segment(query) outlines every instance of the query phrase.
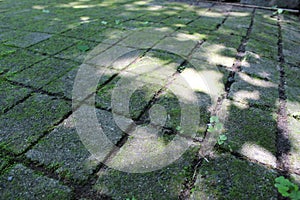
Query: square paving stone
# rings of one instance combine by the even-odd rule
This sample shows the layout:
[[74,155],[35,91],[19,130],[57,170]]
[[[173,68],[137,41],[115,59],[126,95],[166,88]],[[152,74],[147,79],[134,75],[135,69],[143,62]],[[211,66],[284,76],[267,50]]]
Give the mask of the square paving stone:
[[30,169],[20,164],[17,164],[12,168],[4,173],[0,178],[1,184],[0,189],[2,198],[7,199],[28,199],[26,200],[33,199],[72,199],[71,189],[68,187],[60,184],[59,181],[52,179],[37,173]]
[[224,18],[225,17],[212,17],[204,16],[194,21],[187,26],[192,27],[199,31],[204,30],[215,30],[217,29],[217,25],[221,23]]
[[278,49],[276,44],[276,46],[272,46],[266,43],[262,42],[258,40],[253,39],[249,39],[249,40],[246,47],[246,51],[248,51],[253,52],[257,54],[261,57],[264,57],[275,60],[277,59],[277,53]]
[[[100,163],[89,151],[82,141],[83,135],[79,136],[75,124],[76,119],[72,116],[71,116],[57,127],[34,147],[26,153],[26,156],[33,161],[41,163],[50,169],[54,169],[57,174],[66,178],[81,182],[87,180],[89,177]],[[99,122],[104,133],[113,144],[115,144],[122,138],[123,134],[119,127],[114,122],[112,114],[106,111],[96,109],[96,114]]]
[[298,53],[300,50],[300,45],[296,43],[292,42],[288,40],[284,40],[283,43],[283,53],[285,61],[290,64],[294,66],[298,67],[300,63],[300,56],[299,58]]
[[54,36],[46,40],[41,42],[37,44],[30,47],[29,49],[35,51],[42,53],[53,55],[75,44],[78,41],[75,39],[68,38],[66,37],[58,36]]
[[189,55],[193,49],[198,43],[198,41],[192,40],[186,39],[188,38],[172,37],[166,37],[153,47],[155,49],[162,50],[179,55],[185,57]]
[[13,41],[14,38],[22,36],[24,33],[24,32],[13,30],[8,30],[10,31],[1,32],[0,37],[0,41],[2,42],[9,41]]
[[191,200],[212,199],[277,199],[277,191],[274,186],[275,178],[277,177],[277,173],[273,170],[271,170],[261,165],[244,160],[240,160],[232,156],[224,154],[225,155],[218,155],[214,158],[209,160],[209,162],[203,162],[196,180],[193,193],[191,196]]
[[49,58],[37,64],[36,64],[29,68],[24,70],[21,72],[17,74],[10,76],[9,79],[27,85],[32,86],[36,88],[40,88],[63,75],[68,71],[73,68],[78,66],[78,64],[71,61],[67,61],[53,58]]
[[14,105],[19,101],[26,97],[31,91],[31,90],[27,88],[23,88],[19,86],[13,85],[6,81],[0,79],[0,113],[2,113],[7,109]]
[[232,48],[229,48],[222,45],[208,43],[206,42],[200,47],[196,49],[195,50],[192,55],[192,58],[202,60],[208,62],[209,64],[220,65],[228,67],[232,67],[233,64],[235,60],[235,57],[237,53],[236,49]]
[[289,141],[291,144],[291,152],[289,152],[290,156],[290,164],[293,171],[294,169],[294,172],[299,173],[300,171],[300,111],[298,117],[299,118],[292,117],[288,117],[288,128],[290,132],[289,135]]
[[229,94],[229,98],[233,100],[250,106],[254,106],[259,107],[262,109],[267,109],[276,110],[278,105],[278,82],[270,81],[263,80],[256,77],[252,77],[246,74],[242,73],[237,73],[235,76],[235,82],[231,86]]
[[287,98],[287,110],[289,115],[293,115],[295,113],[300,112],[300,88],[298,87],[286,86],[285,89],[286,94]]
[[300,68],[295,67],[291,67],[287,65],[284,66],[285,75],[286,85],[289,87],[299,87],[300,85]]
[[119,43],[121,45],[133,47],[138,48],[144,48],[146,49],[151,47],[165,36],[170,34],[171,32],[172,34],[172,30],[168,28],[146,28],[142,30],[137,32],[138,31],[133,32],[126,38]]
[[[40,20],[40,22],[29,24],[23,28],[25,30],[43,32],[52,34],[56,34],[64,32],[67,30],[75,27],[79,25],[78,24],[77,22],[67,22],[55,20]],[[70,14],[69,12],[68,14]]]
[[225,29],[220,29],[215,32],[211,34],[207,37],[207,42],[212,44],[221,45],[227,48],[231,48],[238,49],[238,48],[242,42],[242,37],[238,35],[235,35],[230,33]]
[[45,58],[45,56],[40,55],[40,54],[29,51],[24,50],[20,49],[13,53],[7,55],[0,59],[0,72],[7,72],[12,73],[12,74],[27,68],[34,64],[35,63]]
[[[128,198],[143,199],[167,199],[165,200],[177,199],[180,192],[183,188],[183,184],[187,178],[193,174],[192,165],[193,159],[196,154],[197,150],[190,148],[180,158],[173,163],[165,167],[152,172],[142,173],[129,173],[109,168],[99,171],[99,178],[96,184],[93,188],[95,190],[112,197],[114,199],[119,200]],[[130,139],[116,156],[114,161],[130,160],[127,162],[119,162],[126,167],[131,165],[130,159],[133,161],[133,168],[135,159],[140,156],[134,152],[142,151],[151,154],[151,143],[147,140],[149,144],[142,146],[138,144],[144,143],[142,139],[138,139],[133,137],[133,139]],[[154,139],[150,140],[155,144],[165,146],[161,140]],[[129,157],[126,160],[127,153],[131,153]],[[142,149],[134,149],[140,147]]]
[[34,32],[24,32],[22,36],[14,38],[13,40],[4,43],[6,44],[24,48],[40,42],[47,39],[51,37],[51,35],[50,34]]
[[[102,52],[102,50],[103,46],[99,45],[91,52],[85,61],[85,63],[96,66],[100,67],[111,68],[118,70],[121,70],[125,68],[132,63],[144,53],[144,50],[135,50],[137,49],[121,46],[115,45],[109,48]],[[99,52],[100,49],[100,54]]]
[[24,102],[16,106],[3,115],[0,116],[0,126],[1,140],[0,138],[1,147],[10,151],[16,154],[21,153],[33,143],[37,141],[43,134],[46,131],[50,128],[56,123],[60,121],[71,109],[70,104],[62,100],[57,99],[46,95],[35,94]]
[[[43,90],[45,90],[51,93],[56,94],[60,94],[70,99],[72,99],[73,92],[73,88],[75,83],[75,81],[79,68],[79,67],[73,69],[69,72],[47,85],[43,87]],[[107,82],[110,78],[118,73],[118,71],[111,69],[104,70],[106,69],[104,68],[95,68],[95,72],[99,75],[100,79],[98,83],[98,86],[100,86]],[[83,68],[83,65],[79,66]]]
[[276,148],[277,126],[276,122],[277,118],[276,111],[266,111],[259,109],[245,106],[242,104],[230,101],[226,101],[223,106],[223,112],[226,112],[226,118],[224,122],[225,134],[228,138],[225,143],[223,147],[232,151],[238,152],[254,160],[257,160],[261,162],[269,165],[276,166]]
[[243,59],[241,63],[241,71],[255,78],[255,77],[264,80],[271,81],[275,83],[279,83],[279,72],[278,67],[279,69],[278,63],[275,59],[275,61],[270,59],[264,58],[262,58],[257,54],[250,52],[245,52],[244,58]]
[[1,44],[0,45],[0,58],[3,58],[5,56],[15,52],[17,49],[17,48],[9,46],[8,46]]
[[[136,119],[138,118],[150,101],[159,90],[163,86],[159,85],[155,85],[140,81],[143,79],[136,79],[134,75],[130,74],[128,77],[128,73],[125,77],[122,74],[113,79],[113,80],[98,91],[95,99],[96,103],[95,102],[96,106],[105,109],[110,109],[116,105],[111,105],[112,101],[112,95],[115,90],[122,88],[122,93],[115,93],[114,101],[119,104],[125,107],[121,109],[126,109],[127,103],[129,107],[129,114],[124,110],[118,110],[118,114],[124,115],[131,118]],[[124,85],[120,85],[120,82],[117,81],[124,81]],[[124,102],[127,98],[129,98],[129,102]],[[132,87],[134,89],[132,92]]]
[[90,52],[99,44],[95,42],[85,41],[81,41],[76,44],[66,49],[55,55],[55,57],[56,57],[73,60],[74,61],[82,63]]

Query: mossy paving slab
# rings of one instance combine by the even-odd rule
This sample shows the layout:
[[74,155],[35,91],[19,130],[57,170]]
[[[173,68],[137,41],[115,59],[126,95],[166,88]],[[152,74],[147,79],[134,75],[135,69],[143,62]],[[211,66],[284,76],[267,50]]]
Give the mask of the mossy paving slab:
[[35,199],[67,199],[72,199],[71,189],[68,187],[63,185],[56,180],[46,177],[20,164],[18,164],[8,170],[0,177],[1,187],[0,185],[1,197],[4,199],[24,199],[28,200]]
[[287,98],[287,110],[289,115],[293,115],[295,113],[300,112],[300,88],[298,87],[286,86],[285,89],[286,94]]
[[14,105],[28,95],[31,91],[31,90],[27,88],[23,88],[19,86],[13,85],[6,81],[0,79],[0,113],[1,113],[7,109]]
[[[46,166],[46,168],[53,169],[60,176],[79,182],[86,181],[100,163],[89,151],[86,146],[82,143],[83,135],[79,136],[76,127],[76,123],[75,119],[72,115],[58,126],[45,138],[39,142],[39,143],[26,153],[26,156],[33,161],[38,162]],[[96,109],[96,114],[99,122],[104,133],[113,144],[115,144],[120,140],[123,135],[122,131],[119,128],[114,122],[112,114],[106,111]]]
[[61,36],[54,36],[46,40],[41,42],[37,44],[30,47],[29,49],[33,51],[36,51],[41,53],[53,55],[75,44],[78,40],[65,37]]
[[8,46],[1,44],[0,45],[0,58],[2,58],[7,55],[13,53],[17,50],[17,48],[9,46]]
[[237,73],[235,77],[235,81],[232,85],[229,94],[229,98],[244,104],[246,105],[259,107],[262,109],[267,109],[276,110],[278,105],[278,82],[268,81],[253,77],[243,73]]
[[171,52],[180,56],[188,56],[196,45],[198,44],[198,41],[187,39],[189,38],[175,37],[166,37],[153,47],[154,49],[163,50],[170,52]]
[[238,35],[234,34],[233,35],[230,31],[229,33],[228,30],[224,29],[220,28],[222,29],[219,29],[215,32],[210,34],[207,38],[208,43],[214,44],[217,45],[221,45],[225,47],[225,48],[229,48],[238,49],[240,45],[242,42],[242,37]]
[[37,64],[36,64],[29,68],[24,70],[18,74],[12,75],[7,79],[17,82],[37,88],[41,88],[42,87],[48,83],[58,78],[68,71],[74,67],[78,66],[78,63],[53,58],[49,58]]
[[[80,67],[76,67],[61,77],[44,86],[43,89],[44,90],[54,94],[59,94],[64,96],[70,99],[72,99],[73,92],[73,88],[75,83],[75,81],[79,68]],[[104,67],[103,70],[100,66],[99,68],[95,67],[95,73],[99,74],[99,78],[98,86],[102,85],[106,82],[113,76],[119,73],[118,72],[118,71],[111,69],[107,69],[106,71]],[[84,68],[84,65],[79,66]],[[93,92],[91,89],[91,93]],[[95,74],[91,75],[94,76]]]
[[285,61],[290,64],[297,67],[300,63],[300,59],[298,55],[298,53],[300,50],[300,45],[298,43],[292,42],[288,40],[283,40],[283,53]]
[[268,44],[261,41],[250,38],[248,42],[246,47],[246,51],[248,51],[253,52],[257,54],[261,57],[264,57],[275,60],[277,59],[277,53],[278,49],[276,45],[275,47],[273,46]]
[[32,143],[37,141],[40,136],[51,127],[65,116],[71,109],[70,104],[62,100],[57,99],[46,95],[34,94],[24,102],[16,106],[0,117],[0,127],[2,127],[0,131],[1,135],[1,148],[11,151],[16,154],[18,154],[22,152],[32,144]]
[[[108,168],[99,172],[99,178],[93,189],[107,195],[112,197],[114,199],[119,200],[128,198],[143,199],[147,200],[148,199],[177,199],[180,193],[183,188],[183,184],[192,173],[191,167],[192,165],[193,159],[197,151],[198,150],[192,149],[188,149],[186,153],[173,163],[161,169],[155,171],[144,173],[128,173]],[[115,159],[122,159],[122,155],[126,155],[126,151],[134,151],[134,146],[130,146],[135,139],[133,137],[132,141],[131,138],[122,152],[122,149]],[[127,163],[123,163],[126,167]]]
[[66,49],[55,55],[55,57],[66,59],[69,59],[78,62],[82,63],[91,51],[96,47],[97,47],[98,43],[94,42],[86,41],[79,41],[78,43]]
[[291,144],[291,152],[289,152],[290,156],[290,164],[293,171],[299,174],[300,172],[300,112],[298,112],[298,119],[296,115],[289,117],[288,118],[288,128],[290,132],[289,135],[289,140]]
[[244,160],[240,160],[232,156],[226,154],[216,155],[216,157],[208,160],[210,162],[203,162],[194,187],[194,191],[191,196],[191,200],[212,199],[277,199],[277,191],[274,186],[275,178],[277,177],[277,173],[273,170],[271,170],[261,165]]
[[[134,79],[134,75],[131,75],[132,77],[123,76],[125,77],[120,76],[116,77],[113,81],[106,85],[98,91],[95,99],[96,105],[101,108],[108,109],[112,108],[111,101],[112,103],[112,93],[119,87],[123,88],[122,94],[115,94],[115,101],[120,104],[123,104],[125,109],[127,103],[129,104],[129,114],[124,111],[119,111],[123,113],[118,113],[135,119],[138,117],[156,93],[162,87],[159,85],[150,84],[145,82],[144,83],[139,80]],[[124,81],[128,85],[119,85],[118,81]],[[127,96],[131,97],[129,102],[124,102]],[[131,91],[131,87],[138,86],[134,91]]]
[[[39,22],[35,23],[28,24],[24,27],[23,28],[24,30],[35,31],[43,32],[53,34],[58,34],[66,31],[79,25],[79,23],[77,22],[67,22],[55,20],[49,20],[45,21],[41,20]],[[69,12],[68,15],[70,14]]]
[[264,58],[262,58],[257,54],[250,52],[246,51],[243,59],[241,63],[241,71],[249,75],[254,78],[258,78],[264,80],[271,81],[275,83],[279,83],[279,69],[278,62],[275,60],[268,59]]
[[146,48],[146,49],[151,47],[165,36],[168,35],[172,33],[172,29],[163,27],[165,28],[145,28],[140,31],[137,31],[133,32],[126,38],[119,43],[121,45],[128,46],[136,48]]
[[236,49],[233,48],[229,48],[222,45],[207,42],[195,50],[192,55],[192,58],[202,60],[208,62],[209,64],[220,65],[228,67],[232,67],[233,64],[235,60],[235,57],[237,53]]
[[7,55],[0,59],[0,72],[4,72],[15,73],[24,69],[45,58],[45,56],[40,55],[40,54],[29,51],[24,50],[20,49],[13,53]]
[[225,128],[224,133],[228,138],[225,143],[223,147],[229,150],[233,151],[238,152],[252,159],[257,160],[261,162],[269,165],[276,166],[276,148],[277,126],[276,122],[277,118],[276,111],[266,111],[259,109],[245,106],[245,105],[230,101],[226,101],[224,104],[221,112],[226,112],[226,118],[223,123]]
[[22,35],[22,36],[14,38],[13,40],[5,42],[5,44],[14,46],[21,47],[23,48],[28,47],[34,44],[38,43],[51,37],[51,35],[50,34],[34,32],[24,32]]

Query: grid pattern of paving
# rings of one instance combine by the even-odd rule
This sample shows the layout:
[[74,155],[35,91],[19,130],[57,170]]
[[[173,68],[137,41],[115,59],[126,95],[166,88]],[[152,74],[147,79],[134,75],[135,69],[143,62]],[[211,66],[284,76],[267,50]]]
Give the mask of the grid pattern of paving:
[[[208,199],[278,199],[278,194],[274,185],[275,178],[283,174],[300,180],[300,55],[300,25],[298,17],[290,14],[274,15],[273,11],[214,3],[198,3],[192,6],[188,4],[164,1],[100,0],[74,1],[29,1],[1,0],[0,5],[0,168],[0,196],[4,199]],[[109,162],[127,163],[128,152],[143,151],[150,154],[152,145],[165,145],[180,132],[180,104],[176,97],[166,86],[173,85],[180,76],[193,80],[195,73],[207,78],[214,91],[207,91],[195,83],[193,89],[199,98],[200,121],[196,136],[190,139],[192,145],[180,159],[165,168],[147,173],[135,174],[123,172],[107,167],[93,157],[78,136],[72,111],[72,91],[77,72],[83,62],[93,65],[115,53],[114,48],[121,52],[137,52],[125,60],[126,64],[111,66],[98,83],[95,94],[96,115],[107,137],[122,150],[110,154]],[[111,104],[112,93],[120,79],[131,79],[137,67],[154,63],[171,69],[164,74],[156,73],[146,74],[138,80],[161,79],[165,86],[146,84],[131,95],[129,118],[140,124],[147,124],[149,120],[149,109],[156,104],[163,106],[168,115],[167,121],[160,133],[145,140],[127,134],[114,121]],[[207,125],[212,115],[218,116],[224,125],[224,133],[228,139],[221,145],[215,145],[214,153],[206,156],[209,162],[199,156],[199,148],[210,141]],[[91,53],[94,48],[98,48],[95,56]]]

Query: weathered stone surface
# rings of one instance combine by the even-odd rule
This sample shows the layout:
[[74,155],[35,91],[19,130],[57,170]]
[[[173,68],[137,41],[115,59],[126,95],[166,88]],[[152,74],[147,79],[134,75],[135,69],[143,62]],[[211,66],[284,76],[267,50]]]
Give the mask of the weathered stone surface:
[[74,67],[75,67],[79,64],[69,61],[61,60],[53,58],[49,58],[27,69],[26,69],[19,73],[15,75],[10,76],[9,79],[27,85],[32,86],[36,88],[40,88],[54,80],[58,78],[68,71]]
[[204,43],[200,48],[196,49],[192,55],[192,58],[197,59],[203,60],[211,64],[220,65],[228,67],[232,67],[232,66],[234,62],[237,51],[235,49],[231,48],[226,48],[225,46],[221,45],[214,44],[208,43]]
[[44,57],[39,54],[24,50],[19,50],[15,52],[7,55],[0,59],[0,72],[4,72],[15,73],[21,70],[25,69],[29,67],[35,63],[41,60],[46,57]]
[[180,56],[188,56],[196,45],[197,45],[198,42],[194,40],[195,41],[186,38],[178,37],[167,37],[162,40],[156,45],[152,48],[159,50],[162,50],[176,54]]
[[278,49],[271,45],[270,45],[267,43],[262,42],[258,40],[253,39],[249,39],[249,40],[246,47],[246,51],[252,52],[258,54],[260,57],[265,58],[276,60],[277,58],[277,53]]
[[229,98],[233,99],[233,100],[250,106],[254,106],[259,107],[262,109],[274,109],[276,110],[278,103],[278,82],[270,81],[263,80],[256,77],[252,77],[246,74],[242,73],[237,73],[235,77],[235,81],[232,85],[229,94]]
[[241,63],[241,71],[255,78],[255,77],[264,80],[271,81],[275,83],[279,83],[279,69],[278,62],[269,59],[263,58],[262,58],[257,54],[250,52],[246,52],[244,57]]
[[119,43],[121,45],[138,48],[144,48],[146,49],[151,47],[161,39],[165,36],[170,34],[173,31],[169,28],[146,28],[139,31],[140,32],[135,31],[126,38]]
[[[128,173],[115,170],[109,168],[99,172],[99,178],[97,183],[94,187],[95,190],[100,191],[105,194],[110,196],[115,199],[124,199],[128,198],[145,199],[158,199],[162,198],[167,199],[176,199],[178,195],[182,189],[182,185],[186,179],[187,176],[192,173],[191,165],[195,151],[188,150],[182,157],[172,164],[156,171],[145,173]],[[120,159],[125,158],[126,154],[124,154],[128,151],[134,151],[134,146],[129,145],[138,140],[133,138],[124,148],[117,156],[116,159]],[[129,158],[133,156],[134,160],[137,155],[132,154]],[[158,140],[157,143],[163,143],[163,141]],[[146,148],[145,144],[142,148]]]
[[2,135],[0,140],[1,148],[12,151],[14,153],[18,154],[22,152],[27,148],[40,137],[50,128],[56,123],[60,121],[70,110],[70,105],[66,102],[46,95],[34,94],[24,102],[16,106],[3,115],[0,116],[0,127],[2,127],[0,131],[1,135]]
[[[26,156],[32,160],[40,163],[44,165],[50,169],[55,169],[55,173],[56,173],[63,177],[77,181],[85,181],[93,172],[100,163],[100,161],[96,159],[82,143],[83,135],[79,136],[76,130],[76,126],[75,118],[71,116],[53,130],[47,137],[42,140],[32,149],[26,153]],[[123,134],[121,130],[117,126],[114,122],[112,114],[108,112],[96,109],[97,116],[105,135],[115,144],[120,140]]]
[[34,32],[24,32],[20,37],[14,38],[14,40],[9,41],[4,44],[11,45],[24,48],[40,42],[47,39],[51,37],[51,35],[50,34]]
[[13,85],[6,81],[0,79],[0,113],[1,113],[12,106],[25,97],[31,92],[31,90],[27,88],[23,88],[19,86]]
[[[58,94],[62,95],[70,99],[72,99],[73,91],[76,78],[79,68],[80,67],[76,67],[61,77],[57,79],[49,84],[44,86],[43,89],[51,93]],[[111,69],[102,69],[100,66],[99,68],[95,67],[95,72],[99,74],[99,77],[98,86],[101,86],[107,81],[114,75],[115,75],[119,72],[118,71]],[[84,65],[79,66],[84,68]],[[91,90],[92,94],[93,90]],[[93,76],[95,75],[94,73]]]
[[78,41],[75,39],[68,38],[66,37],[58,36],[54,36],[45,41],[43,41],[37,44],[30,47],[29,49],[35,51],[48,54],[53,55],[75,44]]
[[224,122],[225,133],[228,139],[226,141],[224,147],[240,153],[252,159],[274,166],[276,166],[276,148],[277,126],[276,122],[277,118],[276,111],[272,112],[250,107],[246,107],[245,105],[234,102],[228,101],[222,106],[227,107],[222,111],[228,113]]
[[221,154],[209,160],[209,162],[203,162],[195,184],[194,191],[191,197],[192,200],[209,199],[266,199],[277,199],[277,192],[274,184],[277,173],[273,170],[268,169],[261,165],[246,161],[237,159],[232,156],[224,154]]
[[288,128],[290,132],[289,136],[289,140],[291,145],[290,159],[290,163],[291,167],[294,172],[299,173],[300,171],[300,112],[298,112],[298,115],[293,115],[295,116],[288,117]]
[[27,168],[21,164],[17,164],[12,168],[4,173],[0,178],[1,184],[0,189],[1,193],[1,197],[5,199],[71,199],[72,197],[70,188],[66,186],[62,185],[56,180],[43,176],[32,170]]

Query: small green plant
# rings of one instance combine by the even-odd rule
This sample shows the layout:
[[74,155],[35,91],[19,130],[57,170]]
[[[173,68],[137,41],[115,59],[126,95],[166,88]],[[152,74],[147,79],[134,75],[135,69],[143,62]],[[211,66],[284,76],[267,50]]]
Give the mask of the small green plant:
[[227,136],[223,134],[221,134],[218,139],[217,144],[218,142],[218,146],[219,145],[225,144],[223,143],[227,140]]
[[300,200],[300,193],[298,185],[295,184],[291,182],[287,179],[282,176],[275,178],[275,186],[278,190],[279,193],[284,197],[288,197],[292,200]]
[[273,12],[273,15],[277,15],[278,14],[279,15],[284,13],[284,10],[279,8],[278,9],[277,8],[277,6],[275,6],[271,7],[278,10],[274,11],[276,12]]
[[180,73],[187,67],[183,65],[181,67],[180,65],[177,69],[178,72]]
[[89,46],[85,45],[78,45],[77,47],[80,51],[85,52],[89,50],[90,49]]
[[120,24],[120,20],[115,20],[115,24],[118,25]]
[[210,124],[209,122],[207,131],[213,133],[211,132],[221,131],[223,127],[223,124],[219,122],[219,120],[217,116],[211,116],[210,119]]
[[176,128],[176,132],[177,131],[182,134],[183,133],[185,132],[183,131],[181,126],[177,126]]
[[101,21],[101,23],[105,25],[109,23],[106,21]]
[[136,200],[136,198],[134,197],[130,198],[126,198],[126,200]]

